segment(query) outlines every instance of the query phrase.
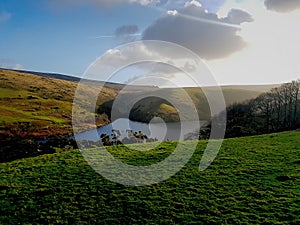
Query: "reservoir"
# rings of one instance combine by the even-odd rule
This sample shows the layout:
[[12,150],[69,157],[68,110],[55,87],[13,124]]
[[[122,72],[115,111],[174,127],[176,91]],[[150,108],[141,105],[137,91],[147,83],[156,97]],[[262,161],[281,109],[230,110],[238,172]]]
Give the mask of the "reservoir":
[[137,132],[141,132],[146,135],[150,138],[156,138],[160,141],[173,140],[182,140],[186,139],[189,134],[194,132],[198,130],[200,124],[201,127],[207,123],[204,121],[189,121],[169,123],[160,122],[150,123],[149,124],[145,123],[138,122],[127,119],[122,118],[116,120],[112,123],[94,130],[92,130],[77,134],[76,137],[77,140],[81,140],[98,141],[101,134],[105,133],[109,135],[113,134],[113,130],[118,130],[121,134],[121,138],[125,137],[127,132],[130,131]]

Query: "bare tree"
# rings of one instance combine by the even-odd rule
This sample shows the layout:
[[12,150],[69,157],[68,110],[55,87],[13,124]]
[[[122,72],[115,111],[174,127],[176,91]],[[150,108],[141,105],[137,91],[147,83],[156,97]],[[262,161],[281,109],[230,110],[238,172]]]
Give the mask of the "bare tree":
[[271,125],[271,121],[272,115],[274,112],[274,98],[272,93],[264,93],[262,94],[256,98],[255,103],[256,101],[256,106],[257,112],[258,114],[263,116],[265,120],[265,125],[267,133],[268,132],[270,132]]

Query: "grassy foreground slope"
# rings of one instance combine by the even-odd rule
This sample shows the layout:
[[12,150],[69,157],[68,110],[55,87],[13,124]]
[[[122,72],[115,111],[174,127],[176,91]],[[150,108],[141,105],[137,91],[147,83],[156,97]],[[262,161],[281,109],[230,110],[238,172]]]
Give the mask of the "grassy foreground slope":
[[[52,155],[47,155],[0,164],[0,224],[171,224],[300,224],[300,132],[288,132],[283,133],[225,140],[217,158],[209,168],[203,172],[198,172],[198,167],[206,142],[201,140],[194,155],[190,161],[183,169],[170,179],[155,185],[143,187],[128,187],[110,182],[94,172],[87,164],[78,151],[65,152]],[[172,150],[176,143],[164,143],[155,151],[136,154],[128,152],[121,147],[115,147],[109,150],[125,162],[138,165],[148,164],[149,160],[158,161],[167,156]],[[185,142],[187,149],[190,142]]]

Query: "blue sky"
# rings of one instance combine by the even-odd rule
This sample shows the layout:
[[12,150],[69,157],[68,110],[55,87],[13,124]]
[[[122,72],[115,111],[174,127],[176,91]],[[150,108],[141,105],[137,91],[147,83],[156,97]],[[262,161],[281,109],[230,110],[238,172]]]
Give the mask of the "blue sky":
[[[205,61],[215,76],[217,81],[222,84],[234,84],[273,83],[284,82],[299,78],[300,66],[296,59],[300,49],[298,42],[300,35],[297,28],[300,24],[300,1],[290,0],[167,0],[31,0],[0,0],[0,67],[59,73],[80,76],[95,59],[121,44],[138,39],[170,41],[191,49]],[[125,35],[118,37],[114,37],[118,32]]]
[[6,13],[10,14],[10,18],[0,23],[0,59],[11,66],[18,64],[22,65],[25,69],[32,70],[58,72],[70,74],[80,75],[93,60],[101,55],[107,50],[116,46],[122,42],[113,38],[93,38],[103,35],[112,35],[117,27],[128,24],[137,24],[141,30],[150,24],[161,13],[148,7],[135,4],[126,4],[104,7],[91,5],[67,7],[62,5],[61,8],[55,8],[46,1],[26,0],[28,1],[16,0],[0,0],[0,13]]

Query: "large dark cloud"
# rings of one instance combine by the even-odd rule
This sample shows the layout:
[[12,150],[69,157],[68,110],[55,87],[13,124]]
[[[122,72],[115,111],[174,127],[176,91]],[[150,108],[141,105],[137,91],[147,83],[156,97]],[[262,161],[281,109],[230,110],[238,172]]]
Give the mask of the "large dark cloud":
[[208,13],[201,7],[197,6],[197,4],[187,4],[185,7],[177,11],[171,11],[157,20],[149,27],[144,31],[142,39],[147,40],[160,40],[174,42],[190,49],[197,53],[201,58],[210,59],[223,58],[241,49],[247,45],[242,38],[237,33],[240,29],[238,25],[244,22],[250,22],[253,20],[250,14],[244,11],[235,9],[229,12],[228,16],[224,18],[219,18],[216,14]]
[[281,12],[286,13],[284,12],[289,12],[293,11],[297,9],[300,9],[300,0],[265,0],[265,5],[267,8],[268,9],[274,11]]

